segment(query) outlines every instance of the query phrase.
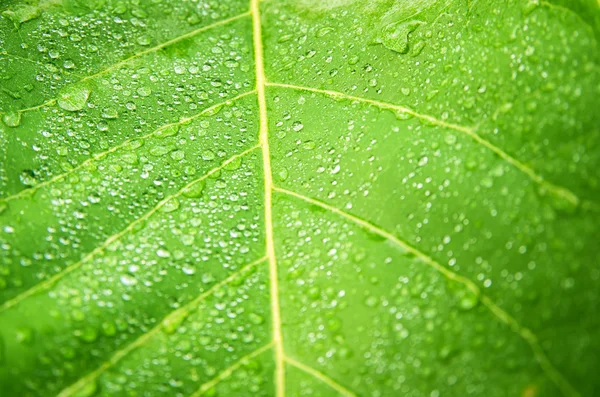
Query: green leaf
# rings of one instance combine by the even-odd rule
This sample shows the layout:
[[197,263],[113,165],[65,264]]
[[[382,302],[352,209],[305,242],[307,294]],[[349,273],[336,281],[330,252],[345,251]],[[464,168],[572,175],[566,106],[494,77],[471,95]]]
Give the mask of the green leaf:
[[271,0],[93,0],[7,0],[0,5],[0,384],[1,396],[364,396],[573,396],[598,394],[600,357],[600,252],[597,248],[600,184],[599,51],[600,13],[597,1]]

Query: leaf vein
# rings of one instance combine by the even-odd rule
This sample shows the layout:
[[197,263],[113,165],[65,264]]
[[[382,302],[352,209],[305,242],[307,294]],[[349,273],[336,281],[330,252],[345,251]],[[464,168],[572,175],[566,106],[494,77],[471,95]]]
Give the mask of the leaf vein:
[[250,7],[252,17],[254,54],[255,62],[256,86],[258,99],[260,120],[259,140],[263,157],[264,189],[264,215],[266,242],[266,250],[269,261],[269,269],[272,327],[272,334],[275,353],[275,391],[276,397],[285,397],[285,376],[284,353],[279,297],[278,272],[276,258],[272,214],[272,204],[273,182],[270,158],[268,116],[265,92],[267,79],[265,75],[260,6],[260,0],[251,0]]
[[227,378],[236,370],[245,364],[251,359],[259,355],[273,347],[274,342],[272,341],[266,345],[243,357],[235,363],[226,369],[221,372],[212,380],[201,385],[199,389],[189,397],[197,397],[202,395],[208,391],[219,383],[223,380]]
[[61,391],[56,397],[66,397],[71,396],[76,393],[88,384],[97,378],[108,369],[115,365],[124,358],[131,352],[144,344],[162,329],[163,325],[171,319],[180,319],[183,314],[186,317],[195,312],[198,304],[211,295],[217,290],[235,279],[239,276],[266,260],[265,256],[249,264],[217,283],[197,297],[180,308],[173,311],[168,314],[150,330],[139,336],[136,340],[113,354],[110,359],[101,364],[97,369],[89,373]]
[[149,133],[141,136],[128,139],[117,145],[105,151],[94,155],[68,171],[55,176],[48,180],[40,183],[30,188],[25,189],[13,195],[0,199],[0,202],[6,202],[25,196],[30,196],[41,188],[52,184],[63,179],[73,173],[99,160],[125,146],[135,140],[148,138],[157,133],[166,129],[186,123],[213,111],[215,109],[226,104],[234,102],[242,98],[256,93],[255,89],[211,106],[194,115],[180,119],[178,122],[170,123],[163,125]]
[[331,388],[335,390],[345,397],[357,397],[357,394],[349,390],[332,379],[323,373],[286,355],[285,361],[289,364],[299,369],[326,384]]
[[403,106],[351,95],[336,91],[319,89],[308,87],[288,84],[267,82],[267,85],[271,86],[311,92],[322,94],[334,98],[339,98],[356,101],[373,105],[383,109],[398,111],[439,126],[455,130],[468,136],[500,157],[505,161],[515,167],[526,175],[533,181],[546,189],[553,194],[568,201],[572,204],[576,206],[580,204],[580,199],[572,192],[567,188],[551,183],[531,168],[493,144],[477,134],[475,128],[463,126],[443,121],[429,115],[422,114]]
[[232,162],[259,148],[258,144],[244,151],[231,157],[220,165],[198,178],[187,184],[177,192],[160,201],[156,206],[142,216],[132,222],[121,231],[107,238],[104,243],[97,247],[77,262],[70,265],[50,278],[36,285],[4,303],[0,307],[0,313],[18,304],[29,297],[54,286],[56,283],[67,275],[80,267],[85,263],[100,253],[112,243],[118,240],[133,230],[135,226],[147,219],[155,213],[169,201],[183,194],[187,189],[212,175],[225,167]]
[[[135,59],[147,54],[155,52],[185,39],[189,38],[218,26],[225,25],[236,20],[241,19],[250,15],[249,11],[245,12],[234,16],[199,28],[176,37],[151,48],[136,53],[127,58],[116,63],[94,74],[84,77],[75,83],[79,83],[85,81],[94,79],[116,69],[117,69]],[[18,110],[17,113],[22,113],[39,109],[45,106],[49,106],[53,104],[58,100],[54,98],[35,106]],[[6,112],[0,112],[0,115],[6,114]]]
[[488,297],[482,294],[481,289],[471,280],[452,271],[421,251],[402,240],[390,232],[378,227],[371,223],[323,202],[286,189],[275,187],[275,191],[320,207],[344,218],[392,242],[419,259],[439,272],[448,279],[462,284],[479,297],[481,301],[499,320],[507,325],[531,346],[536,359],[547,376],[561,391],[565,396],[576,397],[580,395],[563,375],[555,368],[540,345],[538,339],[532,331],[522,325],[513,317],[501,308]]

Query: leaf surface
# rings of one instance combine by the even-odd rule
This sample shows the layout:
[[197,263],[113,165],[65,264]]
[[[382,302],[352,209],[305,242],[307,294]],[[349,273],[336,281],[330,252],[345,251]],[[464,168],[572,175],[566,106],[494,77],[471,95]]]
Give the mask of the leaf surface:
[[597,246],[600,181],[599,53],[600,11],[596,1],[271,0],[7,1],[0,6],[0,388],[6,396],[425,396],[593,396],[600,388],[595,370],[600,364],[599,303],[600,256]]

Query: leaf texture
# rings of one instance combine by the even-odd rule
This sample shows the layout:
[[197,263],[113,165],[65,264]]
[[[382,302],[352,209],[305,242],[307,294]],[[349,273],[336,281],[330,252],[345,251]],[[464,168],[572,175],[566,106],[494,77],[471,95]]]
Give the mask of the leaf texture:
[[597,248],[600,181],[599,53],[600,11],[596,1],[451,0],[180,0],[8,0],[0,5],[0,384],[1,396],[288,396],[580,396],[600,393],[596,371],[600,363],[599,304],[600,254]]

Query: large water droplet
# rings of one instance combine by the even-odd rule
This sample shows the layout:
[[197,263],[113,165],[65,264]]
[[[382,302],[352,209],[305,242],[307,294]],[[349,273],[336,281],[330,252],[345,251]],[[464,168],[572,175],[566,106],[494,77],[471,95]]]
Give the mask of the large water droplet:
[[21,121],[21,113],[19,112],[7,112],[3,117],[3,122],[9,127],[16,127],[20,125]]
[[402,54],[406,54],[409,49],[409,34],[416,30],[424,22],[420,21],[408,21],[410,22],[392,23],[384,27],[382,31],[375,41],[384,45],[385,47]]
[[69,111],[77,111],[83,109],[88,99],[90,94],[90,90],[86,87],[78,85],[74,85],[65,88],[59,95],[58,102],[58,106],[63,109]]

